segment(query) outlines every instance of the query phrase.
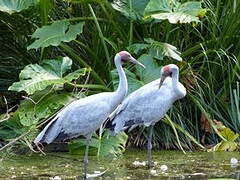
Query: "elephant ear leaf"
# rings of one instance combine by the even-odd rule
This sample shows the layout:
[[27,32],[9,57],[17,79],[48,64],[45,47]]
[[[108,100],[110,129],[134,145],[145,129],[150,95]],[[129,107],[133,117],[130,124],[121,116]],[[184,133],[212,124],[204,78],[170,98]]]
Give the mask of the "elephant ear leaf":
[[112,7],[116,10],[120,12],[126,17],[130,19],[135,21],[136,20],[142,20],[143,14],[144,14],[144,10],[146,6],[147,5],[149,0],[140,0],[142,1],[137,0],[133,0],[129,1],[130,0],[114,0],[112,3]]
[[44,26],[42,28],[38,28],[32,35],[32,38],[36,38],[38,40],[35,40],[32,44],[27,47],[28,51],[30,49],[37,49],[41,47],[56,46],[57,46],[62,42],[69,42],[75,39],[78,34],[82,33],[84,24],[84,22],[81,22],[79,23],[71,26],[69,21],[57,21],[50,25]]
[[150,0],[148,4],[145,9],[145,19],[151,18],[156,19],[163,20],[167,20],[171,23],[174,24],[179,23],[183,23],[200,22],[199,17],[203,17],[206,13],[206,9],[202,9],[201,2],[197,2],[191,1],[183,3],[182,4],[176,1],[162,0]]
[[39,0],[1,0],[0,3],[0,11],[3,11],[8,13],[11,14],[15,12],[19,12],[24,9],[26,9],[31,6],[33,6],[39,2]]
[[[129,94],[144,85],[144,82],[141,81],[137,79],[136,75],[130,71],[126,69],[123,70],[125,71],[128,81],[128,94]],[[119,82],[119,77],[116,69],[115,69],[111,71],[112,81],[114,89],[115,90],[117,89]]]
[[138,76],[139,76],[141,81],[145,84],[149,83],[150,82],[159,78],[160,76],[160,72],[161,68],[156,62],[151,55],[143,54],[139,59],[138,57],[138,61],[145,65],[146,68],[145,69],[137,67],[136,68],[137,71],[136,72]]
[[26,91],[29,95],[34,93],[34,92],[42,90],[51,85],[58,84],[64,84],[64,83],[72,81],[73,79],[77,79],[81,76],[85,75],[86,69],[87,68],[80,69],[65,76],[64,75],[67,71],[71,69],[72,61],[71,59],[67,57],[57,59],[53,60],[43,60],[43,61],[40,65],[36,64],[31,64],[26,66],[21,72],[19,76],[20,81],[18,82],[13,83],[9,88],[9,90],[18,91],[18,92],[22,91]]
[[[100,139],[96,132],[93,136],[89,145],[89,154],[93,155],[102,156],[108,156],[110,155],[117,156],[121,154],[125,151],[125,148],[128,136],[123,132],[121,132],[115,136],[111,136],[110,134],[111,134],[110,130],[104,130],[103,135]],[[84,150],[86,145],[86,140],[84,139],[74,139],[76,140],[72,140],[68,145],[68,148],[71,154],[84,154]]]

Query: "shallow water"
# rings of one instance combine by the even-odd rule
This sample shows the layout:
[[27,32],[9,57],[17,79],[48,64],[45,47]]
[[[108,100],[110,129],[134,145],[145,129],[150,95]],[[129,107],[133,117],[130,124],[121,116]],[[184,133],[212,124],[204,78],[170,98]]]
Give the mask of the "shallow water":
[[[120,157],[116,158],[109,157],[98,159],[95,157],[90,157],[89,164],[89,173],[93,173],[95,171],[101,171],[108,170],[103,176],[94,179],[115,179],[119,180],[128,179],[162,179],[166,180],[185,179],[195,179],[202,180],[214,178],[225,178],[240,179],[240,164],[234,167],[230,163],[230,159],[234,157],[240,160],[240,154],[237,152],[217,152],[213,153],[205,152],[189,152],[185,155],[179,151],[153,151],[153,160],[157,163],[150,172],[146,166],[141,165],[137,166],[132,163],[136,160],[141,162],[146,160],[146,151],[129,150]],[[82,158],[78,156],[73,156],[66,153],[50,153],[45,156],[37,154],[25,155],[21,155],[10,157],[4,157],[0,158],[0,179],[14,178],[19,179],[49,179],[58,176],[62,179],[82,179],[82,162],[73,158]],[[169,168],[165,171],[161,170],[161,165],[165,165]]]

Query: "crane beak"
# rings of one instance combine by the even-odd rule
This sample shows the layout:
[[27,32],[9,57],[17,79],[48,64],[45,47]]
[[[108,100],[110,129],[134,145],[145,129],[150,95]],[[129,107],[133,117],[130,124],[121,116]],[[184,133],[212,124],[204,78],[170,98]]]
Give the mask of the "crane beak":
[[144,68],[146,68],[143,64],[136,60],[135,58],[131,57],[132,58],[128,61],[134,64],[139,65]]
[[167,76],[164,74],[162,74],[159,85],[159,89],[160,89],[163,83]]

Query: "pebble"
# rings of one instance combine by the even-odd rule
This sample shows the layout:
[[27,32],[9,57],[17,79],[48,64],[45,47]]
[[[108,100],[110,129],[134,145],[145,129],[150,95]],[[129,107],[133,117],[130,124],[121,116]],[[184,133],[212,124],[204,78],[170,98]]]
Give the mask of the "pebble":
[[162,171],[167,171],[168,169],[169,168],[165,165],[161,165],[160,168]]
[[235,165],[239,162],[238,161],[234,156],[233,158],[231,158],[230,162],[231,164]]
[[48,179],[53,180],[60,180],[62,179],[58,176],[54,176],[56,177],[51,177]]
[[134,160],[133,165],[138,166],[146,166],[146,162],[145,161],[141,162],[139,161],[135,161]]
[[150,173],[151,175],[156,176],[157,176],[157,171],[152,169],[151,168]]

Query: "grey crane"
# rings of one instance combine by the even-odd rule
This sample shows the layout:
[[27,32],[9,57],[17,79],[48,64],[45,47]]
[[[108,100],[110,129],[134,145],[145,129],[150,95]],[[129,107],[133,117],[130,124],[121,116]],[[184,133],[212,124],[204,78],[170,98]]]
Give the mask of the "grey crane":
[[169,110],[172,104],[177,100],[183,98],[186,94],[186,90],[184,86],[179,82],[179,69],[175,64],[170,64],[161,68],[161,78],[151,82],[145,85],[129,95],[116,109],[109,117],[110,120],[112,120],[110,125],[108,125],[112,130],[114,135],[128,128],[132,129],[137,126],[142,125],[149,127],[148,146],[147,144],[148,152],[148,166],[150,169],[151,163],[152,135],[153,127],[157,122],[163,118],[165,113]]
[[122,51],[117,53],[114,59],[115,66],[119,75],[119,86],[115,92],[105,92],[89,96],[75,101],[71,103],[58,113],[55,118],[51,120],[35,139],[34,142],[37,146],[40,143],[44,142],[48,144],[54,141],[64,140],[82,135],[86,137],[86,146],[84,158],[84,173],[85,179],[87,174],[89,141],[90,142],[93,132],[96,131],[107,118],[112,111],[122,102],[126,95],[128,89],[127,80],[125,73],[122,67],[122,62],[130,62],[144,67],[144,65],[139,62],[131,56],[131,54],[126,51]]

